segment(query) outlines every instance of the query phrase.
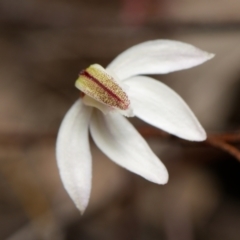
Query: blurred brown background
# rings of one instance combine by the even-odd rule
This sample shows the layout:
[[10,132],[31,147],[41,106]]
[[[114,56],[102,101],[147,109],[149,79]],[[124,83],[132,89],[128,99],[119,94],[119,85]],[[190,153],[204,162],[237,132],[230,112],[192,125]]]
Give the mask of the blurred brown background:
[[[93,158],[93,186],[90,203],[82,218],[63,188],[58,172],[55,159],[55,140],[59,125],[66,111],[79,96],[79,92],[73,87],[79,71],[94,62],[105,66],[120,52],[133,45],[147,40],[164,38],[184,41],[210,52],[216,53],[216,57],[203,65],[192,69],[156,77],[176,90],[186,100],[209,133],[214,132],[238,131],[240,123],[239,103],[240,97],[240,0],[132,0],[104,1],[90,0],[86,1],[72,0],[0,0],[0,239],[7,240],[130,240],[236,240],[240,239],[240,163],[227,153],[202,144],[189,144],[159,137],[148,137],[149,144],[165,163],[170,173],[170,182],[164,186],[158,186],[122,169],[108,159],[92,144]],[[136,121],[140,126],[144,123]]]

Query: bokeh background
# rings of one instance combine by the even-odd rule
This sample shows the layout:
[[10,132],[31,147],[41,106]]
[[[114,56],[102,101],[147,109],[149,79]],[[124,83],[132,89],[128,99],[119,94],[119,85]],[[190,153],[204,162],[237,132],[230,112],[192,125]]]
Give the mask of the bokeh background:
[[[115,165],[92,144],[93,160],[93,187],[89,206],[82,217],[63,188],[59,176],[55,158],[55,145],[56,135],[63,116],[80,94],[73,85],[79,72],[94,62],[105,66],[118,54],[134,44],[153,39],[173,39],[187,42],[217,55],[214,59],[196,68],[156,77],[174,89],[185,99],[209,134],[231,132],[236,135],[240,127],[239,103],[240,99],[240,0],[101,0],[0,0],[0,239],[7,240],[131,240],[240,240],[240,164],[235,158],[226,152],[203,143],[192,144],[170,137],[152,134],[145,134],[150,145],[169,169],[170,179],[168,185],[160,186],[149,182]],[[143,123],[134,119],[134,123],[139,127],[148,127]]]

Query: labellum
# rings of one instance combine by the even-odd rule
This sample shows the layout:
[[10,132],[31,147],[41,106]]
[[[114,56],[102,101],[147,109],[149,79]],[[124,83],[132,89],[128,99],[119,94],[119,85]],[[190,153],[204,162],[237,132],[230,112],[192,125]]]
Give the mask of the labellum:
[[101,66],[96,64],[90,66],[86,69],[80,72],[79,77],[74,85],[85,94],[89,96],[97,101],[102,103],[112,108],[122,110],[126,110],[129,108],[130,104],[129,98],[122,88],[110,74]]

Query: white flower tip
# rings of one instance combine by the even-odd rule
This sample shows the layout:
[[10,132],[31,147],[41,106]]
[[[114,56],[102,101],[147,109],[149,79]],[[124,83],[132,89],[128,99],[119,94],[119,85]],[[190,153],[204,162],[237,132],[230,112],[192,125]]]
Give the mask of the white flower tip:
[[[190,134],[183,139],[185,139],[190,141],[194,141],[198,142],[205,141],[207,139],[207,135],[204,129],[202,127],[196,130],[197,131],[192,131],[191,134]],[[182,136],[181,138],[183,138]]]
[[86,209],[86,207],[82,208],[83,207],[78,207],[77,205],[78,210],[79,210],[81,215],[83,215]]
[[82,193],[81,195],[77,194],[72,194],[75,193],[81,193],[81,188],[77,187],[78,188],[73,190],[75,191],[68,191],[71,189],[65,187],[65,188],[73,202],[78,210],[80,211],[81,215],[83,215],[88,205],[89,201],[89,195],[90,197],[89,192],[86,196],[86,193]]
[[200,53],[198,60],[196,58],[196,62],[192,65],[195,66],[205,63],[207,61],[211,60],[215,55],[215,54],[200,50],[201,55]]
[[[194,56],[196,57],[195,60],[193,58],[192,61],[193,59],[192,64],[191,68],[192,67],[197,66],[206,62],[207,61],[211,60],[215,55],[215,54],[204,51],[200,50],[202,49],[197,49],[199,55]],[[189,68],[188,66],[187,68]]]
[[168,183],[169,177],[169,175],[167,169],[165,173],[161,178],[161,182],[160,180],[159,184],[164,185]]
[[86,209],[88,205],[89,199],[88,197],[88,200],[84,201],[83,200],[85,199],[82,199],[82,201],[77,200],[79,201],[77,201],[73,200],[75,204],[75,205],[80,212],[82,216],[84,214]]
[[152,180],[152,182],[153,182],[160,185],[164,185],[168,183],[169,177],[167,170],[166,173],[161,176],[159,176],[155,179]]
[[192,141],[205,141],[207,139],[207,135],[204,129],[202,129],[201,133],[197,134],[199,135]]
[[163,185],[167,183],[169,179],[169,175],[166,167],[160,162],[159,161],[159,166],[154,169],[157,170],[154,174],[152,174],[150,178],[146,178],[149,180],[157,184]]
[[213,58],[214,56],[215,58],[215,54],[206,52],[206,57],[207,59],[205,60],[209,60]]

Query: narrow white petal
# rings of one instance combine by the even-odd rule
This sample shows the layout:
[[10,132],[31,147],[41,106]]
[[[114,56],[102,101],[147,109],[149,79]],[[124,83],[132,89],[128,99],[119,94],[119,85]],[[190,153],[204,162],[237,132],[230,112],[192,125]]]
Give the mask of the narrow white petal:
[[79,99],[70,109],[65,116],[60,128],[57,139],[56,153],[57,157],[57,161],[60,173],[61,178],[65,188],[72,199],[81,212],[83,213],[88,203],[91,189],[91,180],[92,176],[91,169],[91,155],[89,146],[88,133],[88,129],[91,113],[91,108],[86,107]]
[[90,128],[91,134],[97,146],[112,160],[121,166],[153,182],[160,184],[165,184],[168,180],[168,173],[165,167],[162,163],[152,151],[146,142],[127,119],[125,119],[122,115],[118,114],[112,114],[104,115],[99,111],[95,111],[92,120],[90,124]]
[[129,91],[129,95],[134,111],[135,115],[150,124],[161,129],[179,137],[185,139],[195,141],[202,141],[206,139],[206,133],[193,113],[187,105],[179,95],[170,88],[164,84],[149,77],[140,76],[134,77],[124,81],[130,88]]
[[115,58],[109,65],[107,69],[115,73],[121,81],[132,76],[144,74],[163,74],[179,70],[190,68],[197,65],[201,64],[206,61],[212,58],[214,55],[207,52],[201,50],[189,44],[177,41],[167,40],[155,40],[142,43],[134,46],[128,49]]

